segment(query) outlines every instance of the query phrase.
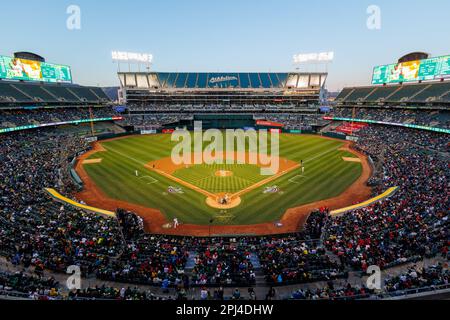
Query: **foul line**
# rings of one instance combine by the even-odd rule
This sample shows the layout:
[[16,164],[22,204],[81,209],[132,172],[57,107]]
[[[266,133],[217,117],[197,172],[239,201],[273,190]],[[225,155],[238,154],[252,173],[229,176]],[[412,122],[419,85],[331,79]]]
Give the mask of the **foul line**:
[[398,190],[398,187],[392,187],[382,194],[375,197],[359,204],[344,208],[332,211],[330,214],[333,215],[337,215],[345,213],[351,211],[367,207],[379,201],[389,197],[393,194]]
[[70,199],[62,195],[55,190],[51,188],[45,188],[45,191],[49,193],[53,198],[67,204],[77,208],[82,209],[99,214],[109,217],[116,217],[115,213],[110,211],[105,210],[81,204]]

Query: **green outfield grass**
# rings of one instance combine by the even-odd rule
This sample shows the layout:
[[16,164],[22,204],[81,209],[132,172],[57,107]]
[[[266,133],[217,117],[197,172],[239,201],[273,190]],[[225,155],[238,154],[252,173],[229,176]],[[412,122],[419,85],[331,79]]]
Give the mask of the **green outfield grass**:
[[[102,162],[84,166],[89,176],[109,197],[152,208],[160,209],[170,221],[176,217],[183,223],[202,224],[207,225],[212,217],[217,225],[243,225],[277,221],[290,208],[338,196],[357,180],[362,173],[362,164],[342,161],[342,157],[356,157],[350,153],[338,150],[343,146],[343,142],[325,139],[318,136],[285,134],[280,136],[280,156],[297,162],[304,161],[305,171],[304,177],[299,170],[295,170],[268,184],[243,195],[241,205],[233,209],[223,211],[209,207],[205,202],[205,196],[143,167],[149,162],[168,157],[176,143],[170,141],[170,135],[159,135],[137,136],[101,143],[108,152],[100,152],[91,156],[90,159],[102,158]],[[251,165],[198,165],[193,167],[176,171],[173,175],[205,190],[215,193],[222,192],[236,192],[268,177],[260,175],[259,167]],[[213,174],[219,170],[226,170],[234,172],[232,177],[217,177]],[[277,185],[281,191],[275,194],[263,193],[266,187]],[[172,194],[167,191],[169,186],[183,189],[183,194]],[[137,169],[139,177],[134,174]]]

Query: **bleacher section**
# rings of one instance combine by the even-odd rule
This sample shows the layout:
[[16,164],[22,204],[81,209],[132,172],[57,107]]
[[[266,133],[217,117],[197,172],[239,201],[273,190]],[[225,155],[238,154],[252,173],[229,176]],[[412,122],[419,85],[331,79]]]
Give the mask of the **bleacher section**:
[[99,99],[89,88],[77,87],[68,88],[68,90],[72,92],[83,101],[86,102],[94,102],[99,100]]
[[24,102],[31,102],[33,101],[31,97],[24,94],[20,91],[10,85],[11,84],[5,83],[0,83],[0,103],[13,103],[15,102],[19,103]]
[[439,110],[416,108],[396,108],[365,106],[355,108],[342,106],[334,109],[333,114],[334,117],[339,118],[351,119],[351,118],[363,120],[393,123],[415,125],[438,128],[449,129],[450,127],[450,110]]
[[56,102],[58,101],[56,97],[50,94],[46,91],[41,86],[30,84],[23,84],[15,85],[17,84],[12,84],[11,86],[25,93],[32,98],[33,101],[46,102],[44,101],[51,102]]
[[77,102],[79,101],[78,97],[73,94],[65,88],[64,87],[52,86],[48,86],[44,89],[60,99],[60,101],[73,102]]
[[410,98],[414,96],[423,90],[428,86],[426,85],[405,85],[399,90],[397,92],[387,99],[388,102],[397,102],[401,103],[402,102],[406,102],[410,100]]
[[450,92],[450,82],[446,82],[444,83],[440,83],[435,85],[431,85],[429,86],[424,90],[412,98],[411,101],[418,102],[425,102],[437,100],[443,95],[449,92]]
[[348,96],[347,101],[352,101],[357,102],[366,97],[373,91],[374,91],[374,88],[370,87],[371,88],[360,88],[356,89]]
[[353,135],[353,134],[358,132],[364,128],[365,128],[369,125],[362,123],[344,123],[335,129],[336,132],[339,132],[344,133],[348,135]]
[[399,88],[395,87],[381,87],[374,91],[366,98],[366,101],[374,102],[383,101],[385,100],[396,92]]
[[416,106],[429,105],[436,106],[445,105],[450,103],[450,80],[444,82],[424,83],[403,85],[381,86],[344,88],[336,99],[337,105],[350,105],[355,104],[362,105],[385,104],[412,105]]
[[10,106],[28,104],[35,106],[58,105],[58,106],[69,105],[84,105],[88,104],[99,105],[109,104],[111,101],[101,88],[91,87],[85,87],[73,85],[51,84],[32,83],[22,82],[10,82],[0,81],[0,105],[5,106]]

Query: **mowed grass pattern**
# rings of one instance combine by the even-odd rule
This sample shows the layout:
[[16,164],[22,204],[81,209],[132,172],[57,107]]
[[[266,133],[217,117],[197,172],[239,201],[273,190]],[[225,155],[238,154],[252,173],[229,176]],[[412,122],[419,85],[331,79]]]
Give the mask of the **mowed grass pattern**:
[[[280,156],[297,162],[304,161],[305,173],[302,178],[299,171],[295,170],[266,185],[256,189],[242,196],[242,205],[226,212],[208,207],[205,202],[205,196],[143,167],[149,162],[170,156],[172,149],[177,143],[170,141],[171,135],[135,136],[102,143],[107,152],[100,152],[93,155],[89,159],[103,158],[102,162],[98,164],[85,165],[86,171],[92,179],[109,197],[152,208],[159,208],[170,220],[176,217],[184,223],[201,224],[208,224],[211,218],[215,218],[215,224],[232,225],[251,224],[278,221],[287,209],[337,196],[343,192],[358,179],[362,172],[361,163],[343,161],[342,157],[355,157],[351,153],[338,150],[343,146],[343,142],[326,139],[317,136],[284,134],[280,136]],[[206,190],[214,192],[233,192],[241,190],[265,178],[259,174],[259,167],[250,165],[224,165],[202,166],[178,170],[175,175]],[[231,177],[212,177],[217,170],[229,170],[235,174]],[[276,194],[263,194],[266,187],[276,185],[282,190]],[[184,194],[171,194],[167,192],[169,186],[183,189]],[[134,174],[137,169],[139,177]]]
[[[254,184],[267,178],[267,176],[260,175],[260,168],[255,165],[251,165],[237,164],[233,165],[221,164],[217,164],[213,165],[195,165],[185,169],[178,170],[172,175],[212,193],[219,193],[223,192],[230,193],[235,193],[249,187]],[[225,177],[216,176],[216,173],[221,170],[230,171],[234,175]]]

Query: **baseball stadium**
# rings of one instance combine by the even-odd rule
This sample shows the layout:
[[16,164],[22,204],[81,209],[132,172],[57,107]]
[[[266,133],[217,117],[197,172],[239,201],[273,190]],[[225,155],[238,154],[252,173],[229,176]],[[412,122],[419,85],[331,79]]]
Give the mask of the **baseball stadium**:
[[[337,301],[433,299],[447,301],[450,295],[448,260],[449,239],[450,55],[411,52],[384,65],[374,62],[366,71],[373,77],[359,86],[344,86],[336,93],[327,90],[334,72],[326,68],[292,68],[283,72],[259,71],[153,71],[159,68],[150,64],[151,55],[113,51],[114,87],[77,84],[76,75],[83,72],[62,55],[58,65],[33,52],[0,52],[0,300],[53,300],[57,301],[150,300],[285,300],[333,300]],[[331,62],[334,53],[322,53],[303,57]],[[371,282],[376,274],[381,277],[378,285]]]

